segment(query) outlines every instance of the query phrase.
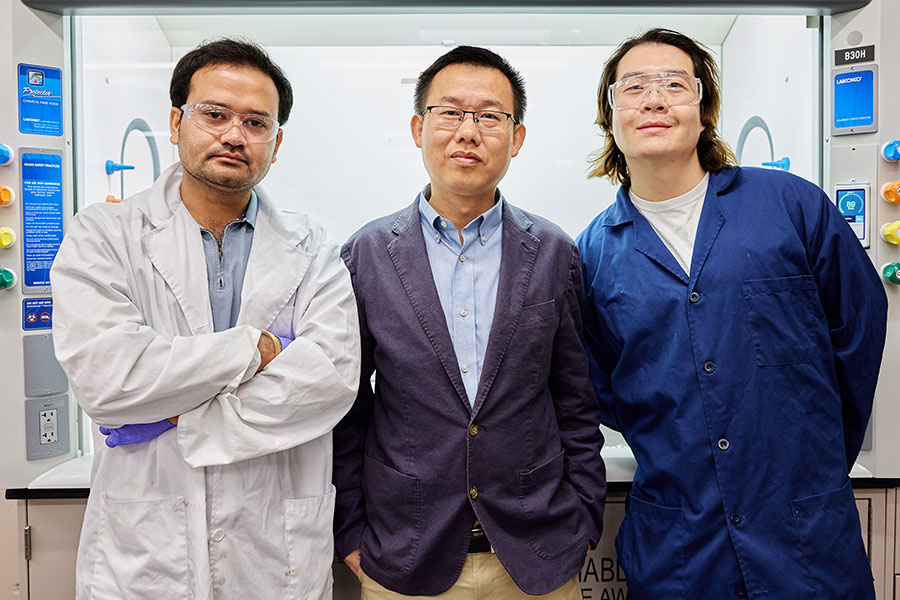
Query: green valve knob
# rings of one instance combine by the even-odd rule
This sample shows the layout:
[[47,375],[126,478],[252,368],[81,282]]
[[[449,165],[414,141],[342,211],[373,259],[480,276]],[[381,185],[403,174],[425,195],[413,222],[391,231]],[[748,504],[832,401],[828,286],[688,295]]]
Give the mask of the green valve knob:
[[0,290],[6,289],[10,288],[15,285],[16,281],[16,276],[14,272],[8,269],[0,268]]
[[896,284],[900,284],[900,262],[893,262],[884,265],[881,270],[881,273],[884,280],[890,283]]

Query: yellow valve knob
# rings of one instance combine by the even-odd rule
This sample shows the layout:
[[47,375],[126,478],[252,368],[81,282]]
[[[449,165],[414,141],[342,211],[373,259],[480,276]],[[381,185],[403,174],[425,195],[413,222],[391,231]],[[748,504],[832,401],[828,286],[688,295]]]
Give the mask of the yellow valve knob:
[[15,200],[15,193],[13,189],[7,186],[0,185],[0,207],[10,206]]
[[892,203],[900,203],[900,180],[883,185],[881,192],[883,199]]
[[900,244],[900,221],[896,221],[884,225],[881,229],[881,236],[884,241],[896,245]]
[[0,249],[10,247],[15,243],[16,239],[16,235],[15,231],[9,228],[5,227],[0,227]]

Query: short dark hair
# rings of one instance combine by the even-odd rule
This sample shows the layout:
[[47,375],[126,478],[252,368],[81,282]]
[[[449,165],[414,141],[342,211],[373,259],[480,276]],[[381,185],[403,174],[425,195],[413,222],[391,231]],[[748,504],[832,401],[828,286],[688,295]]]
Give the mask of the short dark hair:
[[498,70],[507,78],[511,85],[514,99],[513,116],[518,123],[523,123],[526,106],[525,82],[519,72],[515,69],[501,56],[485,48],[463,45],[455,48],[440,57],[419,75],[415,88],[414,109],[417,114],[423,114],[425,110],[425,102],[431,84],[436,75],[444,68],[454,64],[464,64],[478,67],[491,68]]
[[279,97],[278,120],[281,125],[285,124],[289,117],[293,102],[292,88],[289,81],[279,66],[273,62],[266,52],[257,44],[240,39],[225,38],[202,44],[182,57],[174,68],[170,84],[170,97],[173,107],[179,108],[185,104],[190,90],[190,82],[195,72],[205,67],[223,65],[246,66],[256,68],[270,77],[275,85]]
[[609,105],[608,90],[615,82],[618,64],[629,50],[643,44],[660,44],[672,46],[685,52],[691,59],[695,76],[701,80],[703,95],[700,104],[700,116],[703,127],[697,146],[698,156],[701,166],[707,171],[717,171],[727,166],[733,166],[737,164],[734,154],[725,142],[720,138],[716,129],[721,106],[719,75],[711,52],[695,40],[676,31],[656,27],[639,36],[627,39],[617,48],[605,64],[597,95],[598,111],[596,122],[606,136],[604,147],[592,155],[592,164],[589,177],[607,177],[625,187],[630,187],[631,183],[624,155],[617,146],[612,135],[612,122],[613,108]]

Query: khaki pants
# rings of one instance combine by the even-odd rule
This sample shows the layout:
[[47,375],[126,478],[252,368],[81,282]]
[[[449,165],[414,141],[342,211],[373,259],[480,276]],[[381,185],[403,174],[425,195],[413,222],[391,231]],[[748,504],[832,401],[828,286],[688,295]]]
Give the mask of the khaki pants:
[[409,600],[413,599],[434,600],[581,600],[582,596],[576,577],[549,594],[536,596],[527,594],[520,590],[506,571],[495,553],[480,553],[468,554],[459,578],[449,590],[436,596],[407,596],[388,590],[370,578],[360,569],[358,574],[361,584],[361,600]]

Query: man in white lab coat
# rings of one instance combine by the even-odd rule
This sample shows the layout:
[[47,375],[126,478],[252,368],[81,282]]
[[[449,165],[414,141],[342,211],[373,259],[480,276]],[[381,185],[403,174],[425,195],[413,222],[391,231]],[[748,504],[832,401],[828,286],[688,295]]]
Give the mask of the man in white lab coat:
[[162,174],[153,187],[116,205],[93,205],[80,212],[71,224],[51,272],[55,312],[54,340],[57,356],[84,411],[102,428],[94,427],[95,458],[77,565],[77,598],[308,599],[331,598],[333,488],[331,482],[332,428],[355,400],[359,365],[358,319],[350,279],[336,248],[306,216],[279,211],[257,185],[275,160],[292,102],[290,83],[258,46],[224,39],[193,50],[178,62],[172,77],[171,141],[178,146],[181,161]]

